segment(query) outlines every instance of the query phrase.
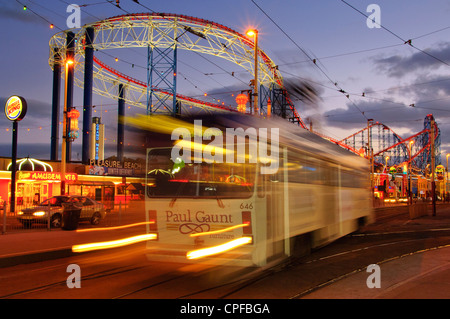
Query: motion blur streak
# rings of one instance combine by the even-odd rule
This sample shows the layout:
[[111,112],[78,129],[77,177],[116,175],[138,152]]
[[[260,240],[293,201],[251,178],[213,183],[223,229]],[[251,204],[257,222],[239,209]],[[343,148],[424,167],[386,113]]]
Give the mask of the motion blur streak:
[[[144,130],[155,132],[163,133],[171,135],[174,130],[180,128],[186,128],[190,131],[193,137],[195,131],[194,124],[189,123],[172,117],[163,115],[153,116],[148,116],[139,114],[134,117],[127,117],[122,119],[127,125],[131,125]],[[202,137],[205,130],[209,128],[206,127],[202,127]]]
[[225,243],[223,244],[207,248],[200,249],[188,252],[186,256],[188,260],[189,259],[196,259],[224,252],[252,242],[252,238],[250,237],[241,237]]
[[120,247],[140,242],[149,240],[153,240],[157,238],[157,234],[142,234],[144,235],[139,235],[122,239],[104,242],[100,242],[92,243],[77,245],[72,246],[72,252],[85,252],[95,250],[114,248]]
[[[211,154],[214,150],[215,154],[222,154],[220,155],[229,154],[234,154],[234,150],[230,150],[214,145],[207,145],[184,140],[179,140],[174,144],[176,145],[183,148],[183,149],[194,150],[200,150],[203,152],[201,153]],[[190,157],[188,157],[187,160],[190,160]]]
[[142,222],[130,224],[119,226],[111,227],[93,228],[79,229],[75,231],[77,232],[84,232],[97,231],[114,230],[128,228],[143,225],[152,224],[156,223],[154,221],[150,221],[148,222]]
[[198,233],[190,234],[190,237],[196,237],[205,235],[209,235],[214,234],[226,232],[239,228],[249,226],[248,222],[243,224],[240,224],[229,227],[214,231],[202,232]]

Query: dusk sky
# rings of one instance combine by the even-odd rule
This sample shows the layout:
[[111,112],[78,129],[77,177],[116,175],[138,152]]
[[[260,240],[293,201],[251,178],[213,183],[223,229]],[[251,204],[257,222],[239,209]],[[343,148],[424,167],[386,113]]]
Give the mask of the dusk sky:
[[[306,81],[314,86],[320,94],[317,104],[306,106],[296,101],[297,110],[306,123],[312,120],[316,130],[339,140],[366,126],[368,118],[384,123],[404,138],[422,130],[425,116],[432,112],[441,130],[441,148],[443,153],[450,152],[450,2],[443,0],[388,0],[384,1],[340,0],[246,0],[210,1],[192,0],[140,1],[146,8],[130,0],[120,0],[121,10],[114,5],[116,1],[86,0],[77,2],[66,0],[36,1],[26,0],[0,0],[0,38],[1,42],[0,83],[0,102],[3,106],[7,98],[14,94],[23,96],[28,102],[28,114],[19,124],[19,157],[30,155],[42,159],[50,159],[50,146],[52,71],[48,63],[50,38],[56,33],[66,29],[67,5],[74,3],[81,6],[81,25],[118,15],[153,11],[188,15],[214,21],[244,34],[247,28],[256,27],[259,31],[259,46],[278,66],[284,79]],[[238,66],[209,57],[211,64],[190,53],[179,49],[177,92],[185,95],[204,99],[203,93],[208,93],[207,102],[219,97],[228,104],[236,105],[230,93],[246,89],[252,76]],[[138,49],[95,53],[98,58],[126,74],[145,82],[146,51]],[[109,144],[115,139],[117,118],[117,101],[94,95],[95,116],[101,116],[103,123],[107,124],[106,137]],[[0,156],[11,156],[11,124],[3,114],[0,118]],[[370,4],[379,5],[382,28],[369,28],[364,14],[370,15],[367,9]],[[83,90],[75,86],[74,104],[81,111]],[[81,137],[74,143],[73,160],[81,160]],[[128,114],[145,113],[143,109],[133,107],[126,110]],[[236,73],[234,77],[224,72],[218,65]],[[339,92],[334,82],[349,95]],[[317,66],[307,57],[316,58]],[[22,10],[25,4],[29,10]]]

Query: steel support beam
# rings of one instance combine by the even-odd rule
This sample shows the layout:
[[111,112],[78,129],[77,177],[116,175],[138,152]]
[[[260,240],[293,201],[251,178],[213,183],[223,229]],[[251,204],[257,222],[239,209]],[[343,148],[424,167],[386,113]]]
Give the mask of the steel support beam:
[[91,131],[90,133],[92,118],[92,103],[93,81],[93,64],[94,50],[92,44],[94,40],[94,27],[87,27],[85,34],[85,59],[84,82],[83,110],[83,121],[82,144],[82,161],[85,165],[89,163],[90,137]]
[[[172,115],[176,115],[176,82],[177,60],[177,46],[160,49],[162,48],[148,46],[147,69],[147,114],[149,115],[163,109]],[[165,91],[170,94],[163,95],[155,94],[155,91]]]
[[52,101],[52,109],[51,132],[51,141],[50,160],[54,161],[58,161],[59,145],[59,131],[60,111],[60,107],[61,73],[61,65],[62,61],[58,50],[56,48],[55,52],[53,68],[53,78]]
[[124,149],[124,128],[123,119],[125,115],[125,88],[123,84],[119,84],[118,90],[119,88],[118,109],[118,120],[117,141],[117,156],[118,160],[122,162],[123,161]]
[[[64,98],[66,99],[67,111],[71,110],[73,106],[74,77],[74,67],[70,67],[68,72],[67,81],[67,94]],[[69,31],[66,37],[66,60],[71,60],[75,62],[75,36],[73,32]],[[66,154],[61,156],[66,156],[66,162],[70,164],[71,160],[72,142],[66,137],[64,136],[62,137],[67,139]],[[70,132],[70,121],[67,121],[66,132]],[[67,114],[63,114],[63,116],[67,116]]]

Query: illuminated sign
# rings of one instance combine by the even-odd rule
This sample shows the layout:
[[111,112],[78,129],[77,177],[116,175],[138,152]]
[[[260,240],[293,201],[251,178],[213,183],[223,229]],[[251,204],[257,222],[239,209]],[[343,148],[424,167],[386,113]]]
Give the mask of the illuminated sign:
[[120,162],[122,161],[112,160],[95,160],[91,159],[89,165],[94,166],[102,166],[112,168],[117,168],[134,169],[138,169],[138,170],[142,169],[142,165],[140,163],[128,161]]
[[23,119],[26,114],[27,110],[27,105],[26,101],[23,97],[17,96],[13,96],[9,97],[5,105],[5,114],[7,118],[11,121],[19,121]]
[[[27,180],[48,181],[60,181],[61,179],[61,173],[59,172],[54,172],[34,171],[21,171],[17,172],[18,176],[18,180]],[[68,182],[73,182],[78,180],[78,175],[75,173],[65,173],[65,181]]]
[[100,125],[101,124],[97,123],[95,125],[95,160],[99,160],[99,155],[98,157],[99,149],[100,133],[99,129]]
[[91,160],[94,159],[95,161],[99,161],[104,159],[104,124],[100,124],[100,118],[96,117],[92,118],[91,132],[94,134],[90,134],[90,151],[89,156]]

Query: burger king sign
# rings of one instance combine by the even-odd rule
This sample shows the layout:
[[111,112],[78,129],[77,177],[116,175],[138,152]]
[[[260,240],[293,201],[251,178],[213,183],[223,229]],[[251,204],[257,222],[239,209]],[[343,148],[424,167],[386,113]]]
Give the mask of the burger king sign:
[[27,105],[26,101],[23,97],[12,95],[14,96],[9,97],[5,105],[5,114],[7,118],[11,121],[19,121],[23,119],[26,113],[27,109]]

